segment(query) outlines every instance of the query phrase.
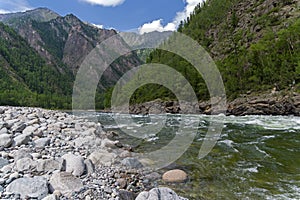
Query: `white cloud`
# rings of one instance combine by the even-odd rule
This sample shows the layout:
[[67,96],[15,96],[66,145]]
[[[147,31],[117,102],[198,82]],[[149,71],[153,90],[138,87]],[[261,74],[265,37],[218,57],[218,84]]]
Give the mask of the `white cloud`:
[[27,1],[28,0],[0,0],[0,13],[4,14],[6,13],[17,12],[21,12],[26,11],[32,9],[32,8]]
[[94,24],[92,23],[91,25],[97,28],[102,29],[105,27],[102,25]]
[[114,7],[122,4],[126,1],[124,0],[79,0],[81,1],[92,4],[93,5],[99,5],[107,7]]
[[182,21],[188,18],[198,4],[203,2],[205,0],[185,0],[183,1],[187,4],[183,11],[177,13],[173,21],[169,23],[165,26],[163,26],[162,21],[162,19],[153,21],[154,22],[147,23],[139,27],[139,33],[142,34],[149,32],[156,31],[161,31],[159,32],[168,31],[175,31],[180,23]]
[[164,31],[172,31],[176,30],[174,25],[171,23],[167,24],[169,25],[163,26],[162,23],[162,19],[158,19],[160,20],[155,20],[149,23],[144,24],[143,26],[139,28],[139,33],[142,34],[155,31],[163,32]]

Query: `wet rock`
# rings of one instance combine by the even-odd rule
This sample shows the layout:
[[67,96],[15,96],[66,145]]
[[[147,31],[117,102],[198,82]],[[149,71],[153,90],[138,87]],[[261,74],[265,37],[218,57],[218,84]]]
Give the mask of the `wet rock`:
[[47,196],[48,194],[48,183],[46,179],[41,177],[36,177],[32,178],[21,178],[14,181],[7,186],[6,191],[12,193],[16,194],[20,194],[20,195],[22,199],[27,198],[32,198],[41,199]]

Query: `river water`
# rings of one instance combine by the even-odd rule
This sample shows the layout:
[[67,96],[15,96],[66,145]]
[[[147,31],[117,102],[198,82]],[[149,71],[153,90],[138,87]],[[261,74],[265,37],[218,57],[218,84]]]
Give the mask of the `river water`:
[[[161,173],[167,169],[177,168],[184,169],[189,175],[189,180],[185,183],[174,185],[166,185],[172,188],[179,194],[190,199],[271,199],[278,199],[282,200],[291,199],[300,199],[300,118],[291,116],[242,116],[244,117],[217,115],[219,116],[193,115],[162,115],[142,116],[118,115],[118,124],[113,114],[98,113],[98,118],[106,130],[113,130],[120,133],[118,140],[124,143],[132,145],[136,147],[136,152],[141,153],[155,151],[167,145],[179,134],[185,134],[184,132],[194,131],[194,137],[192,142],[180,158],[174,161],[174,163],[161,170]],[[205,141],[205,137],[210,126],[215,123],[222,124],[222,132],[216,144],[207,156],[201,159],[198,156],[199,150]],[[143,136],[139,135],[139,129],[144,126],[153,126],[153,129],[149,128],[147,133],[143,132]],[[163,121],[164,126],[161,131],[156,132],[155,127]],[[128,134],[126,130],[136,133],[137,137],[131,134]],[[126,119],[134,119],[130,122]]]

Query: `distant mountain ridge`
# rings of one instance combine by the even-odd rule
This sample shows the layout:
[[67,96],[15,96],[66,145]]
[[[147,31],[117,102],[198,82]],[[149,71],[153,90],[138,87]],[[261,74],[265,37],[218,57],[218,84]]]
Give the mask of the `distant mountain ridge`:
[[[4,14],[0,15],[0,21],[12,28],[14,31],[2,24],[2,33],[5,35],[18,35],[22,37],[15,37],[15,41],[11,46],[7,45],[3,45],[3,52],[0,52],[0,63],[7,63],[4,65],[0,65],[1,69],[5,68],[12,72],[11,68],[15,67],[22,70],[32,64],[29,63],[12,63],[13,57],[32,57],[32,53],[50,71],[56,71],[55,75],[60,81],[57,80],[55,86],[47,87],[48,93],[53,93],[63,99],[67,96],[68,106],[65,106],[63,100],[61,100],[61,105],[41,105],[44,107],[57,107],[62,108],[66,107],[70,108],[70,99],[72,92],[72,85],[75,79],[75,76],[81,64],[89,53],[99,44],[103,41],[118,33],[114,30],[109,30],[101,29],[83,22],[75,16],[71,14],[63,17],[46,8],[40,8],[22,13]],[[120,58],[115,62],[111,66],[105,73],[99,84],[99,101],[102,101],[105,90],[113,86],[116,81],[127,71],[136,66],[142,63],[135,53],[133,52]],[[16,83],[20,81],[24,87],[29,91],[25,96],[29,96],[34,93],[38,96],[47,96],[51,94],[44,94],[44,89],[37,89],[37,87],[28,87],[30,81],[21,73],[18,73],[18,79],[14,79]],[[10,48],[19,48],[18,42],[22,39],[22,49],[30,49],[28,55],[25,51],[21,54],[11,55]],[[114,41],[111,45],[116,45],[120,48],[131,49],[121,37],[114,37]],[[17,97],[13,97],[11,103],[19,105],[27,105],[27,100],[22,102]],[[31,73],[43,80],[48,79],[36,69]],[[15,88],[2,87],[2,94]],[[9,42],[6,37],[2,37],[3,43]],[[7,80],[2,79],[0,84],[5,85]],[[6,52],[11,59],[7,59]],[[101,108],[102,102],[99,102]],[[5,99],[5,95],[1,98]],[[41,84],[37,82],[36,85]]]

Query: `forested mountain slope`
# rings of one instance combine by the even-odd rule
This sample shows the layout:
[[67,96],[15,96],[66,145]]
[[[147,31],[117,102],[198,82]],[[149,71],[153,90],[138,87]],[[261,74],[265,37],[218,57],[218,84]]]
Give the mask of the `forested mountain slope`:
[[[3,71],[8,65],[11,68],[16,68],[20,71],[25,71],[29,68],[31,74],[25,73],[16,73],[19,78],[14,79],[15,84],[20,84],[28,90],[12,86],[10,90],[15,94],[10,98],[6,95],[8,90],[7,81],[3,79],[1,86],[3,92],[1,92],[3,104],[30,105],[58,108],[70,108],[73,85],[77,71],[88,54],[99,44],[108,38],[117,34],[116,30],[110,30],[100,29],[90,24],[82,22],[75,16],[71,14],[64,17],[58,15],[49,9],[41,8],[23,13],[8,14],[0,15],[0,20],[11,28],[1,25],[2,29],[9,30],[3,34],[14,38],[13,42],[6,37],[1,37],[1,48],[5,50],[1,52],[0,59],[1,63],[7,63],[0,66]],[[127,71],[142,63],[134,52],[116,60],[106,71],[98,86],[97,105],[102,108],[104,92],[113,85]],[[61,94],[66,95],[63,98],[59,97],[60,104],[54,102],[52,98],[46,98],[48,103],[40,99],[40,96],[47,96],[46,92],[52,95]],[[120,45],[116,48],[129,48],[121,37],[114,37],[114,41],[111,45]],[[24,91],[24,101],[21,101],[16,91]],[[32,93],[37,93],[36,101],[32,101]],[[41,69],[51,71],[51,73],[40,73]],[[35,79],[42,80],[41,82],[32,83]],[[8,80],[12,75],[4,77]],[[28,56],[30,61],[25,62]]]
[[[222,1],[216,0],[207,0],[206,2],[198,6],[193,13],[186,21],[181,23],[178,31],[184,33],[200,43],[208,52],[216,63],[222,75],[229,99],[234,99],[242,94],[251,93],[271,92],[272,89],[280,90],[291,89],[295,91],[299,91],[300,71],[300,2],[297,0],[226,0]],[[159,50],[153,52],[148,60],[149,63],[162,63],[171,66],[182,73],[189,81],[192,85],[198,96],[199,100],[206,100],[209,96],[204,82],[201,77],[189,63],[178,56]],[[138,90],[132,100],[133,103],[140,103],[158,98],[175,99],[175,96],[169,91],[163,87],[156,85],[148,85]]]

